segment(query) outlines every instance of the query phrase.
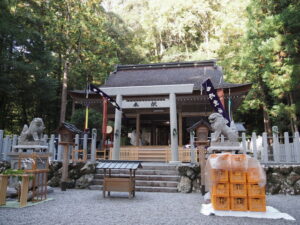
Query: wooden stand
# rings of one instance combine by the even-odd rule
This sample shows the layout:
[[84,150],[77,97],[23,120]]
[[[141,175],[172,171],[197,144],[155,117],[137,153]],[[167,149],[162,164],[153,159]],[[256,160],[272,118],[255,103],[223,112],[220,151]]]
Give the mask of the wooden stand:
[[68,172],[69,158],[69,147],[70,145],[74,146],[75,144],[72,142],[61,142],[58,144],[64,146],[63,157],[62,175],[61,182],[61,189],[62,191],[66,191],[66,184],[68,176]]
[[47,184],[48,178],[47,180],[49,169],[49,154],[35,153],[31,153],[33,154],[21,154],[19,155],[18,168],[22,170],[22,164],[24,160],[29,158],[30,159],[29,164],[31,164],[30,168],[24,169],[24,172],[32,175],[32,190],[33,194],[32,201],[41,201],[47,199]]
[[206,151],[205,147],[208,145],[208,141],[197,141],[196,144],[197,148],[199,152],[199,159],[201,171],[201,192],[203,196],[205,193],[205,174],[206,156]]
[[31,176],[27,174],[13,175],[8,174],[6,175],[0,174],[0,205],[6,205],[6,195],[7,191],[8,179],[10,176],[17,176],[22,177],[21,190],[20,203],[20,207],[23,207],[27,205],[28,192],[29,180],[29,176]]
[[130,172],[129,177],[121,176],[115,177],[111,176],[111,169],[109,169],[109,174],[110,175],[106,176],[106,169],[104,169],[104,175],[103,192],[103,196],[105,199],[106,195],[106,191],[108,192],[108,196],[110,196],[110,192],[112,191],[123,192],[128,192],[129,194],[129,198],[131,198],[135,196],[135,170],[131,170],[130,168]]

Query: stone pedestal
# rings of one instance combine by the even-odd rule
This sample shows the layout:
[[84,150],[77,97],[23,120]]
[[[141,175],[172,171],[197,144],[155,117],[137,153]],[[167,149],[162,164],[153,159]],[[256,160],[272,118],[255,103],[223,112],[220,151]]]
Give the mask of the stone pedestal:
[[234,154],[237,153],[241,153],[242,151],[242,147],[241,147],[239,142],[233,142],[225,141],[223,142],[211,142],[211,145],[207,150],[209,154],[218,153],[230,153]]

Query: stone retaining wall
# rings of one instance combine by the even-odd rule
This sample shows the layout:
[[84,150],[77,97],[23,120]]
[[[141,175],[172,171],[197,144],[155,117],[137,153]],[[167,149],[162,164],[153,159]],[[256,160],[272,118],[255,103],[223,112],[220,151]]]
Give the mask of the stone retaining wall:
[[[292,166],[268,166],[264,168],[267,176],[267,181],[266,190],[267,194],[279,194],[300,195],[300,165],[294,165]],[[192,192],[201,192],[200,183],[201,182],[200,177],[200,167],[195,165],[188,165],[187,164],[178,166],[178,171],[181,177],[177,188],[179,192],[187,193]]]
[[[93,180],[94,176],[96,172],[96,164],[88,162],[87,163],[83,163],[69,164],[68,170],[69,172],[69,177],[68,175],[69,180],[67,182],[67,188],[77,188],[79,189],[88,188],[91,184]],[[48,185],[52,187],[59,187],[62,174],[62,163],[60,162],[53,162],[49,167],[50,170],[48,176]]]

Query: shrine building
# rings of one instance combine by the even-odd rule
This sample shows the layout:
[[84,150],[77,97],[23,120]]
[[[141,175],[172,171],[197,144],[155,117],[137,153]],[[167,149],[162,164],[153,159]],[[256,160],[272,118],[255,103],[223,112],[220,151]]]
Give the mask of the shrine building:
[[[224,80],[223,75],[222,68],[217,65],[215,60],[208,60],[206,61],[127,65],[117,65],[104,84],[99,87],[103,92],[116,99],[117,104],[122,108],[122,112],[116,109],[110,104],[107,105],[107,116],[109,120],[114,121],[114,126],[112,138],[113,145],[110,155],[111,159],[134,159],[141,160],[149,154],[150,161],[159,161],[163,151],[170,153],[168,157],[161,161],[182,161],[180,152],[184,150],[184,145],[189,144],[189,134],[186,129],[201,120],[207,121],[207,117],[214,111],[208,100],[208,96],[202,87],[202,83],[208,79],[211,80],[223,105],[230,115],[236,110],[247,94],[252,84],[239,84],[229,83]],[[76,90],[69,92],[73,100],[73,105],[79,104],[97,109],[102,112],[103,102],[99,95],[91,93],[86,98],[86,91],[82,90]],[[125,117],[121,115],[124,113]],[[130,156],[126,158],[125,155]]]

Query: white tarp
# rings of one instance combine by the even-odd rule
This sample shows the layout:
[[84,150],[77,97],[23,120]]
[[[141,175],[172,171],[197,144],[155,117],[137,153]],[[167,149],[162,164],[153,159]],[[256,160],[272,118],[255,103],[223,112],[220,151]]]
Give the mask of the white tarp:
[[282,213],[280,212],[276,209],[270,206],[267,206],[266,211],[267,212],[255,212],[245,211],[247,212],[241,211],[226,211],[214,210],[212,206],[212,204],[202,204],[200,212],[201,213],[204,215],[209,215],[224,216],[243,217],[259,218],[272,219],[278,219],[295,220],[293,217],[286,213]]

